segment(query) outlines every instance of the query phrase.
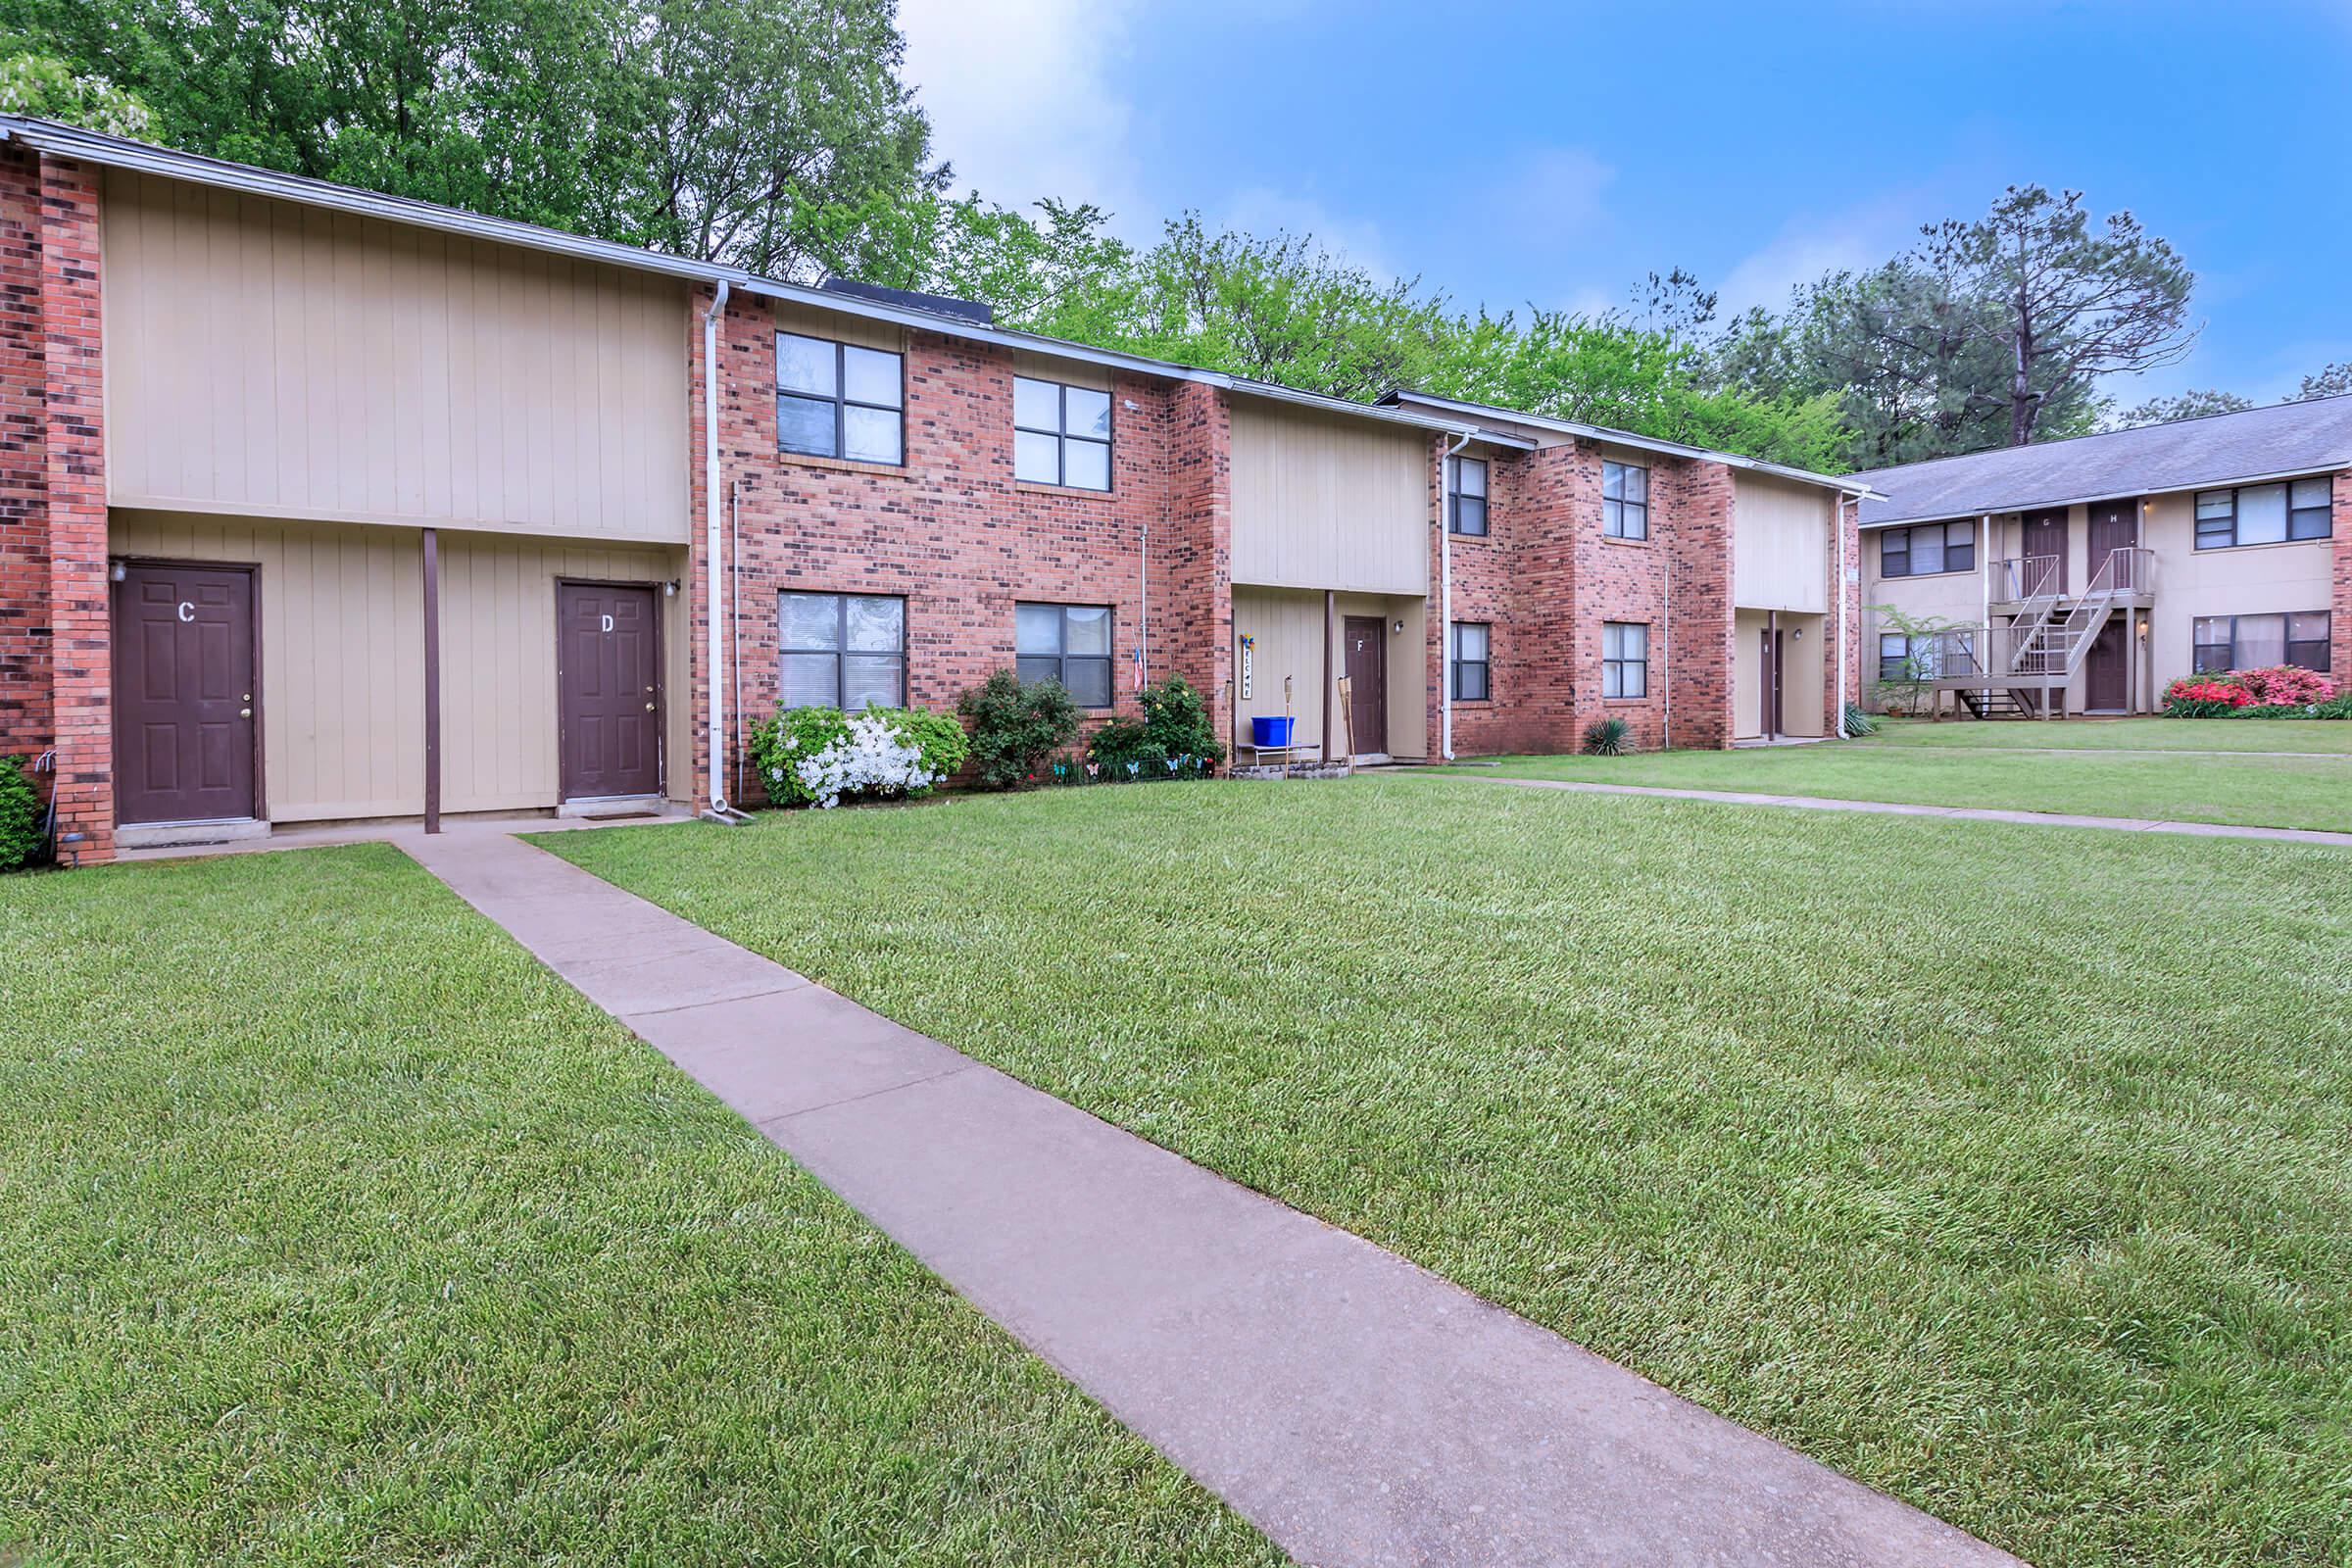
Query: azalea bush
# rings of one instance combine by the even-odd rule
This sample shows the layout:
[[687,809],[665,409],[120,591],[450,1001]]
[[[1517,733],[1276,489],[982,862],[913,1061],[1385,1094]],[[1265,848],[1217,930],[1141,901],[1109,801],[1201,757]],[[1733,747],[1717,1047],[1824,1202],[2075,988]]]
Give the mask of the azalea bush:
[[971,753],[982,788],[1014,789],[1037,781],[1049,759],[1076,741],[1082,718],[1074,698],[1055,680],[1023,683],[1013,669],[996,669],[981,684],[962,693],[957,710],[970,724]]
[[1150,685],[1140,694],[1141,719],[1112,718],[1096,731],[1088,746],[1089,777],[1128,778],[1197,776],[1213,768],[1225,756],[1202,694],[1179,675]]
[[2344,716],[2336,684],[2326,675],[2297,666],[2279,665],[2216,674],[2204,673],[2172,682],[2165,691],[2165,711],[2175,717],[2310,717],[2330,718]]
[[872,708],[854,714],[827,706],[779,710],[755,729],[747,745],[769,799],[779,805],[813,805],[827,809],[847,800],[913,798],[926,794],[953,775],[970,755],[963,727],[952,716],[920,710]]

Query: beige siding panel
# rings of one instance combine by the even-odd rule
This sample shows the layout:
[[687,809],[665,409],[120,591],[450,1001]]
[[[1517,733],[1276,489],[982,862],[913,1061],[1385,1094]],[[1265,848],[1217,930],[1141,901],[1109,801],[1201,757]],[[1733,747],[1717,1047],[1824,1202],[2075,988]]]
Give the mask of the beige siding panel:
[[[423,660],[420,534],[413,529],[117,510],[109,543],[114,554],[256,565],[261,618],[263,778],[267,813],[275,822],[416,814],[423,809]],[[443,807],[448,812],[551,808],[558,803],[555,584],[559,577],[663,584],[687,569],[682,550],[443,531],[442,536]],[[674,799],[690,796],[691,711],[687,682],[688,639],[679,600],[662,600],[665,777]]]
[[[552,808],[559,800],[556,584],[560,578],[662,585],[687,569],[682,552],[555,541],[539,542],[477,534],[442,535],[443,806],[449,812]],[[687,631],[681,599],[661,602],[663,658],[664,779],[672,799],[691,796],[691,714],[686,682]]]
[[417,534],[408,530],[118,510],[113,515],[110,548],[118,555],[250,564],[258,567],[264,808],[276,821],[412,814],[422,810],[422,605]]
[[[1379,616],[1390,629],[1387,634],[1390,751],[1396,757],[1420,758],[1427,752],[1424,603],[1418,599],[1339,593],[1332,612],[1329,664],[1334,688],[1325,689],[1325,599],[1321,592],[1241,587],[1234,590],[1235,634],[1253,636],[1250,696],[1237,704],[1242,737],[1247,740],[1250,717],[1279,715],[1285,711],[1284,678],[1291,679],[1290,710],[1298,719],[1296,733],[1303,745],[1320,747],[1326,701],[1336,702],[1336,682],[1346,671],[1340,641],[1347,616]],[[1348,744],[1345,726],[1335,705],[1331,744],[1336,754]],[[1393,629],[1399,618],[1406,624],[1402,634]]]
[[1113,372],[1109,367],[1079,361],[1056,358],[1023,350],[1014,352],[1014,370],[1017,375],[1104,391],[1113,391]]
[[1231,423],[1232,578],[1238,584],[1420,596],[1426,592],[1429,548],[1428,441],[1418,434],[1244,398],[1233,403]]
[[2321,540],[2201,551],[2194,549],[2193,494],[2181,491],[2150,498],[2142,514],[2141,543],[2154,552],[2156,602],[2149,618],[2149,650],[2159,698],[2164,684],[2193,672],[2193,623],[2196,617],[2227,614],[2320,612],[2330,609],[2333,540]]
[[[1253,637],[1250,694],[1237,703],[1242,738],[1247,741],[1251,716],[1280,716],[1285,710],[1285,677],[1291,681],[1291,710],[1298,720],[1297,734],[1305,744],[1320,745],[1324,708],[1324,594],[1236,587],[1233,597],[1236,635]],[[1339,671],[1336,647],[1333,653],[1335,680]],[[1335,726],[1335,750],[1342,740]]]
[[428,525],[678,544],[687,539],[690,467],[686,288],[677,281],[125,172],[109,172],[103,217],[110,495],[120,507],[282,518]]
[[773,301],[774,318],[778,330],[890,352],[905,352],[905,329],[898,323],[830,311],[793,301]]
[[1834,502],[1830,492],[1734,469],[1734,596],[1737,607],[1821,613],[1827,610]]

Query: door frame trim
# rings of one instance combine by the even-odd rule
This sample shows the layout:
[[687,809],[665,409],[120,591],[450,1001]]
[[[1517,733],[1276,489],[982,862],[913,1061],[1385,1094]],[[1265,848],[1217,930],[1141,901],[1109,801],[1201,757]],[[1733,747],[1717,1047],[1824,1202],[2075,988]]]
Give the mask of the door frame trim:
[[653,601],[653,629],[655,641],[656,737],[657,778],[653,798],[667,798],[667,763],[666,729],[668,710],[665,671],[666,646],[663,609],[664,585],[661,581],[602,578],[560,572],[553,577],[557,664],[558,808],[574,800],[587,801],[627,798],[570,794],[565,776],[566,742],[564,695],[564,632],[561,605],[561,590],[567,586],[598,588],[634,588],[648,591]]
[[[109,760],[110,781],[120,770],[120,710],[114,699],[114,683],[117,678],[122,591],[125,584],[112,579],[115,565],[244,572],[248,577],[254,717],[252,728],[254,798],[251,821],[270,821],[265,737],[268,711],[265,682],[266,657],[264,642],[264,578],[261,564],[126,553],[108,557],[109,621],[108,625],[110,752]],[[121,813],[121,790],[110,788],[117,827],[168,825],[146,823],[124,824]]]
[[1389,678],[1387,642],[1392,615],[1386,612],[1376,614],[1343,612],[1340,630],[1341,640],[1347,641],[1348,622],[1369,622],[1374,625],[1378,640],[1376,666],[1379,671],[1381,684],[1378,710],[1381,725],[1381,745],[1377,750],[1363,747],[1364,735],[1351,733],[1352,747],[1350,760],[1386,758],[1390,755]]

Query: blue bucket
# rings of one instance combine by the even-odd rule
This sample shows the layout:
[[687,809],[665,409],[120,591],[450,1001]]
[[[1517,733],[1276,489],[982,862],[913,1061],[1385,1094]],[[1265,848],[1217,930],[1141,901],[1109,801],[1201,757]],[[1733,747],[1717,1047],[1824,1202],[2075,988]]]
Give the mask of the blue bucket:
[[1252,738],[1254,746],[1261,749],[1283,749],[1291,747],[1295,720],[1293,716],[1280,715],[1276,716],[1255,716],[1251,718]]

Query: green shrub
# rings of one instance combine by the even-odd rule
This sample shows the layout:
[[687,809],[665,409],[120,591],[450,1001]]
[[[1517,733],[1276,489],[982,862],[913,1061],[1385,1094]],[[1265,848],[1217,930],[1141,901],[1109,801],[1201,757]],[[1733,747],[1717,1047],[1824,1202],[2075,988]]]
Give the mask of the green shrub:
[[39,792],[24,770],[24,759],[16,757],[0,759],[0,871],[14,870],[27,862],[40,848],[42,840],[42,808]]
[[[800,772],[801,762],[850,739],[853,715],[835,708],[816,706],[778,710],[754,729],[746,744],[769,800],[782,807],[815,804],[817,798]],[[884,719],[896,739],[918,750],[922,771],[942,781],[960,769],[969,755],[969,744],[961,724],[952,715],[927,710],[866,708],[860,716]],[[911,798],[927,794],[933,786],[909,787],[903,792]]]
[[2252,704],[2239,707],[2228,712],[2225,716],[2235,718],[2274,719],[2300,719],[2307,715],[2307,707],[2291,704]]
[[1202,695],[1179,675],[1148,686],[1139,697],[1144,715],[1139,719],[1114,718],[1102,725],[1089,741],[1088,758],[1111,777],[1161,777],[1177,772],[1166,764],[1191,760],[1185,771],[1199,771],[1222,761],[1224,755]]
[[1843,707],[1844,734],[1850,738],[1866,737],[1877,733],[1879,727],[1876,719],[1859,705],[1848,702]]
[[2328,701],[2313,705],[2309,714],[2315,719],[2333,720],[2352,720],[2352,691],[2347,691]]
[[1582,750],[1586,755],[1608,757],[1622,756],[1626,751],[1630,727],[1624,718],[1612,716],[1594,720],[1584,729],[1582,739]]
[[999,669],[959,698],[958,710],[969,723],[970,756],[977,768],[977,782],[986,789],[1013,789],[1033,781],[1050,757],[1074,741],[1080,729],[1080,711],[1074,700],[1058,682],[1050,680],[1025,685],[1011,669]]

